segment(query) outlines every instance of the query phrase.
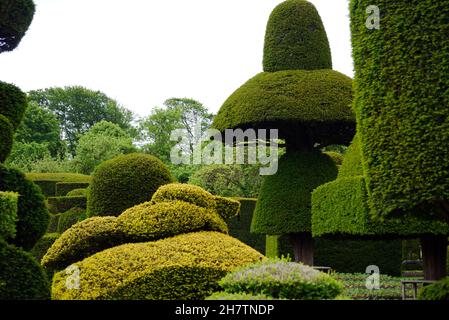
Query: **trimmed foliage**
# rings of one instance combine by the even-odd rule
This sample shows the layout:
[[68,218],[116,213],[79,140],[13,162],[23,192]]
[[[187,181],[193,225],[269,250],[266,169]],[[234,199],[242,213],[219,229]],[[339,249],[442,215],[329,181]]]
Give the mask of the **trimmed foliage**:
[[300,69],[306,70],[321,69],[332,69],[332,58],[327,35],[320,16],[313,4],[307,1],[301,0],[289,0],[283,2],[274,9],[270,16],[266,30],[263,63],[264,71],[269,72]]
[[73,225],[85,218],[86,212],[86,210],[82,208],[76,207],[74,207],[69,210],[63,213],[59,214],[58,224],[57,228],[57,232],[61,234],[71,227]]
[[[377,216],[386,216],[392,214],[408,215],[417,214],[429,216],[440,214],[442,205],[447,207],[449,199],[449,110],[449,79],[448,75],[449,61],[449,26],[447,18],[449,14],[449,0],[424,1],[382,0],[352,0],[350,5],[353,52],[355,72],[355,99],[354,106],[357,116],[360,138],[362,143],[363,165],[367,179],[370,207]],[[365,25],[366,9],[370,5],[376,5],[381,8],[380,30],[369,30]]]
[[352,95],[352,79],[338,72],[331,70],[317,70],[313,71],[297,70],[291,70],[272,73],[260,73],[251,79],[238,89],[227,99],[214,119],[213,127],[221,131],[234,128],[254,128],[279,129],[279,137],[287,139],[287,143],[295,143],[295,140],[308,141],[312,144],[317,142],[323,146],[335,144],[349,144],[355,132],[355,116],[351,109]]
[[47,199],[49,211],[54,214],[61,213],[65,212],[73,208],[79,208],[86,209],[87,205],[87,198],[83,196],[75,196],[71,197],[65,196],[61,196],[63,197],[50,197]]
[[302,300],[311,300],[332,299],[342,293],[343,289],[343,285],[324,273],[317,271],[311,267],[293,262],[281,261],[274,260],[274,261],[267,260],[253,265],[243,267],[234,272],[227,275],[220,281],[220,285],[226,292],[233,293],[246,293],[254,295],[264,294],[274,298]]
[[237,240],[221,233],[211,232],[200,232],[181,235],[175,237],[148,243],[128,244],[103,251],[76,264],[84,272],[80,272],[80,290],[68,290],[65,285],[67,275],[63,270],[55,275],[52,293],[53,299],[203,299],[218,289],[218,282],[226,273],[246,264],[255,262],[262,258],[261,254]]
[[445,301],[449,300],[449,277],[446,278],[437,282],[437,283],[426,286],[421,289],[420,290],[418,294],[418,299],[421,300],[445,300]]
[[311,193],[316,187],[334,179],[337,177],[337,167],[333,160],[328,156],[318,151],[311,151],[309,152],[292,152],[284,154],[279,161],[279,168],[277,174],[265,177],[260,193],[253,218],[251,229],[252,232],[274,235],[290,233],[311,232]]
[[18,45],[28,29],[32,21],[35,11],[35,6],[33,0],[2,0],[0,3],[0,53],[14,50]]
[[91,180],[91,176],[79,174],[69,173],[26,173],[27,178],[31,180],[39,186],[42,190],[46,197],[51,197],[56,196],[56,184],[60,182],[67,182],[82,183],[89,184]]
[[0,192],[0,239],[11,238],[15,236],[16,230],[17,215],[18,205],[17,206],[18,200],[18,194],[10,192]]
[[47,233],[52,233],[57,232],[60,215],[61,214],[50,214],[50,221],[47,229]]
[[34,258],[28,253],[12,245],[9,245],[4,242],[0,241],[0,300],[35,300],[48,299],[50,296],[49,283],[46,275],[42,268]]
[[127,209],[136,205],[150,200],[157,189],[162,185],[172,182],[173,179],[167,167],[158,159],[150,155],[142,154],[129,154],[120,156],[102,163],[95,170],[88,194],[88,216],[117,216]]
[[56,196],[67,196],[70,191],[77,189],[85,189],[89,187],[89,183],[83,182],[60,182],[56,183]]
[[16,227],[16,235],[14,239],[7,239],[7,241],[27,250],[31,249],[39,238],[45,234],[50,218],[48,211],[46,207],[44,198],[39,188],[33,183],[25,178],[22,173],[14,169],[7,168],[0,164],[0,191],[11,191],[19,194],[18,207],[18,221]]
[[234,199],[218,196],[214,196],[215,205],[215,209],[220,216],[224,219],[229,219],[235,216],[239,213],[240,209],[240,202]]
[[37,261],[41,261],[41,260],[48,250],[59,237],[61,235],[58,233],[47,233],[38,241],[30,252]]
[[322,152],[325,154],[332,158],[332,159],[335,163],[337,166],[341,166],[343,162],[344,158],[345,157],[341,154],[337,152],[327,151],[329,152]]
[[339,170],[338,178],[344,178],[349,177],[360,176],[364,175],[363,170],[361,157],[360,146],[360,141],[357,134],[356,134],[353,139],[351,144],[346,151],[343,162]]
[[68,192],[66,196],[70,197],[79,196],[87,197],[87,189],[75,189],[73,190],[69,192]]
[[12,84],[10,84],[0,81],[0,114],[8,118],[12,126],[14,131],[18,128],[22,119],[27,106],[27,99],[25,94],[19,88]]
[[261,294],[259,295],[255,295],[244,293],[236,293],[236,294],[224,292],[217,292],[206,298],[205,300],[273,300],[273,298],[266,295]]
[[9,155],[12,149],[13,141],[13,136],[14,134],[12,125],[8,118],[0,114],[0,163],[5,161],[6,159]]

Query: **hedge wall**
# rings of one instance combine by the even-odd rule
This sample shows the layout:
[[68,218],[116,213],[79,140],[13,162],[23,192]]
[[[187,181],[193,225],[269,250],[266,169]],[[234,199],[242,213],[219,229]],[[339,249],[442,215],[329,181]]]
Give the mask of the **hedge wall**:
[[83,196],[65,197],[50,197],[47,199],[49,211],[53,214],[61,213],[66,212],[73,208],[79,208],[86,209],[87,205],[87,198]]
[[[385,216],[392,214],[408,215],[413,214],[427,215],[438,214],[442,205],[447,206],[449,199],[449,93],[449,22],[449,0],[424,1],[391,0],[352,0],[350,6],[353,53],[355,72],[355,108],[361,141],[365,172],[367,179],[370,206],[376,215]],[[380,30],[369,30],[365,25],[367,15],[365,11],[369,5],[376,5],[381,9]]]
[[82,220],[86,218],[86,209],[84,208],[74,207],[63,213],[59,214],[59,216],[57,228],[57,232],[61,234],[68,229],[73,225]]
[[87,182],[59,182],[57,183],[56,184],[56,196],[67,196],[67,194],[71,191],[78,189],[85,189],[89,187],[89,183]]
[[25,176],[39,186],[46,197],[52,197],[56,196],[56,183],[66,182],[86,184],[89,184],[91,180],[91,177],[86,175],[69,173],[29,173]]

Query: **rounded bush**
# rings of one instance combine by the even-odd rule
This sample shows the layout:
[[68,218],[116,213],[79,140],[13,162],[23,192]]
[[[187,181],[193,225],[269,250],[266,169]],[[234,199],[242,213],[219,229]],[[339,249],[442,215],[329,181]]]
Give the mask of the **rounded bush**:
[[429,285],[422,288],[418,293],[418,299],[421,300],[434,300],[445,301],[449,300],[449,277],[446,278],[434,284]]
[[327,152],[323,152],[327,155],[332,158],[335,163],[337,166],[341,166],[343,162],[344,158],[345,157],[341,154],[337,152],[333,152],[329,151]]
[[18,221],[16,227],[16,235],[14,239],[7,239],[8,242],[14,244],[27,250],[31,249],[34,245],[45,233],[50,220],[50,216],[46,207],[44,198],[38,186],[26,179],[22,173],[14,169],[8,168],[0,164],[0,191],[12,191],[19,194],[18,207]]
[[55,274],[52,292],[52,299],[154,299],[158,300],[177,299],[188,300],[197,299],[204,299],[218,289],[218,281],[228,272],[232,271],[236,268],[257,261],[263,257],[260,253],[237,240],[221,233],[213,232],[199,232],[180,235],[175,237],[147,243],[127,244],[100,252],[76,264],[82,271],[80,275],[80,290],[67,290],[65,283],[68,275],[63,271]]
[[47,233],[38,241],[30,252],[37,261],[41,261],[41,260],[48,250],[59,237],[61,235],[58,233]]
[[14,50],[18,45],[28,29],[32,21],[35,10],[35,6],[33,0],[2,0],[0,3],[0,53]]
[[87,190],[85,189],[79,188],[81,189],[75,189],[69,192],[68,192],[66,196],[71,197],[86,197],[87,195]]
[[258,295],[254,295],[245,293],[235,293],[235,294],[224,292],[217,292],[206,298],[205,300],[273,300],[273,298],[263,294]]
[[273,11],[270,16],[266,30],[263,63],[264,71],[271,72],[300,69],[308,70],[319,69],[332,69],[332,61],[331,52],[326,32],[319,14],[313,4],[307,1],[301,0],[288,0],[278,5]]
[[317,142],[323,146],[337,144],[349,144],[355,133],[355,117],[351,108],[352,98],[352,79],[336,71],[330,70],[316,70],[312,71],[298,70],[290,70],[272,73],[264,72],[255,76],[238,89],[226,100],[215,118],[212,127],[221,131],[238,128],[254,128],[279,129],[279,137],[287,140],[287,145],[307,141],[312,145]]
[[50,298],[49,282],[45,273],[41,266],[37,262],[30,254],[20,249],[0,241],[0,300],[42,300]]
[[149,201],[157,189],[162,185],[172,182],[172,177],[167,167],[158,159],[150,155],[142,154],[126,154],[101,163],[95,170],[89,190],[88,195],[88,216],[117,216],[127,209],[136,205]]
[[239,214],[240,210],[240,202],[237,200],[225,197],[217,196],[214,197],[215,203],[215,208],[218,214],[225,220],[227,220]]
[[4,116],[0,114],[0,163],[5,161],[6,159],[9,155],[12,149],[13,141],[13,134],[14,136],[13,128],[9,120]]
[[21,122],[25,111],[27,106],[27,98],[25,94],[19,88],[14,85],[10,84],[0,81],[0,115],[2,115],[9,119],[14,131],[17,129]]
[[265,177],[256,206],[251,227],[251,232],[273,235],[308,232],[311,232],[311,193],[317,187],[327,182],[334,180],[337,176],[337,167],[334,161],[327,155],[317,150],[308,152],[288,152],[279,159],[278,172],[274,175]]
[[83,218],[85,217],[86,211],[85,209],[77,207],[74,207],[65,212],[60,214],[59,217],[58,223],[57,232],[61,234],[64,232]]
[[0,192],[0,239],[10,238],[15,236],[16,230],[17,213],[18,205],[17,207],[18,199],[18,194],[10,192]]
[[312,300],[333,299],[343,292],[343,285],[328,275],[316,270],[311,267],[293,262],[279,261],[271,261],[267,260],[248,266],[243,267],[234,272],[227,275],[220,281],[220,285],[227,293],[245,293],[253,295],[257,295],[264,294],[274,298],[301,300]]

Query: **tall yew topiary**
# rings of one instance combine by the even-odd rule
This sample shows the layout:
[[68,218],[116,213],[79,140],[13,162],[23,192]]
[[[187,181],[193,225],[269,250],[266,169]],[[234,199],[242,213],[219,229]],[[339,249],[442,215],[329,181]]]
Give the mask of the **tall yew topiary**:
[[263,66],[265,70],[251,79],[233,93],[225,102],[214,120],[213,127],[221,131],[228,129],[278,129],[279,137],[285,140],[287,152],[279,161],[278,173],[265,178],[260,193],[252,224],[252,232],[272,235],[289,234],[294,244],[295,259],[311,265],[313,261],[313,240],[311,236],[311,191],[322,184],[335,179],[337,175],[337,167],[330,156],[321,152],[322,147],[335,144],[349,144],[355,132],[355,119],[350,107],[352,100],[352,80],[341,73],[331,70],[332,66],[330,49],[326,33],[319,14],[312,4],[303,0],[287,0],[276,7],[270,16],[266,31]]
[[[360,137],[363,165],[366,180],[369,206],[374,215],[383,217],[419,215],[424,218],[434,217],[449,222],[449,94],[449,22],[449,0],[426,1],[352,0],[350,5],[352,38],[355,73],[355,109]],[[446,274],[444,265],[447,238],[429,235],[422,238],[423,256],[427,279],[438,279]],[[368,17],[366,10],[371,4],[380,8],[380,29],[367,28],[366,21]]]

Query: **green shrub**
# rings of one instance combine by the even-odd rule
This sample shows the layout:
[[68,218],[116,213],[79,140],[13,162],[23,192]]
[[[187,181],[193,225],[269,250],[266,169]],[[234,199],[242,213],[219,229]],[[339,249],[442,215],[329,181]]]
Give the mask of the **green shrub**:
[[422,288],[418,293],[418,299],[421,300],[449,300],[449,277],[446,278],[434,284],[429,285]]
[[70,192],[73,190],[78,189],[85,189],[89,187],[89,183],[77,182],[59,182],[57,183],[56,184],[56,196],[66,196]]
[[13,128],[10,121],[4,116],[0,114],[0,163],[5,161],[11,152],[13,143]]
[[0,300],[38,300],[49,299],[50,295],[49,285],[47,277],[45,273],[41,267],[30,254],[12,245],[1,242],[0,245]]
[[363,176],[364,174],[362,164],[360,146],[360,141],[357,133],[353,139],[345,154],[343,163],[339,169],[339,173],[338,178],[343,178],[359,176]]
[[214,198],[215,204],[215,208],[218,214],[225,220],[233,217],[237,215],[240,211],[240,202],[236,200],[229,198],[219,196],[215,196]]
[[253,218],[251,229],[252,232],[273,235],[292,233],[307,232],[311,232],[311,192],[317,187],[337,177],[337,167],[333,160],[328,156],[318,151],[310,152],[288,152],[280,158],[279,163],[278,172],[274,175],[265,177],[257,203]]
[[41,263],[45,268],[53,270],[60,270],[95,253],[99,252],[105,249],[124,243],[125,235],[120,231],[115,217],[93,217],[80,222],[74,225],[62,234],[49,249],[46,254],[42,259]]
[[75,183],[89,184],[91,180],[90,176],[78,174],[70,173],[26,173],[27,178],[31,180],[39,186],[42,190],[46,197],[51,197],[56,196],[56,184],[60,182],[71,182]]
[[233,294],[225,292],[217,292],[206,298],[205,300],[273,300],[273,298],[265,295],[254,295],[243,293],[239,293]]
[[[22,119],[27,106],[27,99],[25,94],[19,88],[14,85],[10,84],[0,81],[0,105],[2,106],[0,110],[0,114],[6,117],[10,122],[12,126],[14,131],[18,128]],[[1,9],[0,12],[1,15]]]
[[8,242],[14,244],[27,250],[31,249],[37,241],[40,238],[45,234],[50,218],[48,211],[45,204],[44,198],[39,188],[33,183],[25,178],[23,174],[16,170],[7,168],[0,164],[0,191],[11,191],[19,194],[17,217],[19,218],[16,226],[16,235],[14,239],[7,239]]
[[53,233],[57,232],[58,228],[59,221],[60,215],[61,214],[50,214],[50,221],[47,229],[47,233]]
[[233,293],[246,293],[254,295],[264,294],[274,298],[302,300],[311,300],[332,299],[343,292],[343,285],[324,273],[317,271],[311,267],[293,262],[278,260],[272,261],[268,260],[244,267],[226,276],[220,281],[220,285],[226,292]]
[[180,235],[175,237],[147,243],[127,244],[100,252],[76,264],[81,271],[80,276],[80,290],[68,290],[65,285],[67,274],[63,271],[55,273],[52,292],[53,299],[180,299],[186,300],[197,299],[203,299],[219,289],[217,282],[228,272],[236,268],[257,261],[264,256],[237,240],[221,233],[213,232],[200,232]]
[[49,211],[54,214],[65,212],[73,208],[81,208],[86,209],[87,205],[87,198],[83,196],[78,196],[70,197],[66,196],[62,196],[60,197],[50,197],[47,199]]
[[214,120],[212,127],[221,131],[234,128],[254,128],[279,129],[279,137],[287,139],[287,144],[298,142],[298,136],[307,137],[312,144],[317,143],[322,146],[338,144],[349,144],[355,132],[355,116],[350,106],[352,101],[352,79],[338,72],[331,70],[317,70],[313,71],[297,70],[291,70],[272,73],[266,72],[256,75],[233,93],[224,103]]
[[46,253],[47,251],[59,237],[61,235],[58,233],[47,233],[37,242],[30,252],[37,261],[41,261],[41,260]]
[[81,189],[75,189],[69,192],[68,192],[66,196],[70,197],[74,197],[79,196],[87,197],[87,189],[83,189],[79,188]]
[[264,71],[271,72],[300,69],[308,70],[321,69],[332,69],[332,61],[330,48],[326,32],[319,14],[313,4],[307,1],[301,0],[287,0],[278,5],[273,11],[270,16],[266,30],[263,63]]
[[73,225],[80,221],[84,216],[85,218],[86,210],[78,207],[74,207],[59,215],[59,219],[58,223],[57,232],[61,234],[71,227]]
[[[35,6],[33,0],[2,0],[0,3],[0,53],[13,50],[17,47],[32,21],[35,10]],[[1,101],[0,105],[3,105]]]
[[335,163],[337,166],[341,166],[343,162],[344,156],[341,154],[337,152],[328,151],[323,153],[325,154],[332,158],[332,159]]
[[162,185],[172,182],[172,177],[167,167],[158,159],[152,156],[143,154],[127,154],[104,162],[97,167],[94,173],[88,196],[88,212],[89,216],[116,216],[120,214],[125,210],[136,205],[150,200],[156,190]]
[[[449,146],[449,82],[448,71],[449,25],[447,19],[449,15],[449,0],[411,2],[404,0],[393,1],[387,0],[352,0],[350,5],[352,38],[355,76],[355,95],[354,106],[357,116],[359,136],[362,143],[363,166],[369,195],[369,206],[377,216],[417,214],[427,216],[438,216],[442,206],[447,205],[449,198]],[[380,30],[369,30],[365,24],[366,8],[370,5],[381,7]]]
[[2,239],[11,238],[15,236],[16,230],[17,214],[18,206],[17,207],[18,199],[18,194],[10,192],[0,192],[0,240]]

